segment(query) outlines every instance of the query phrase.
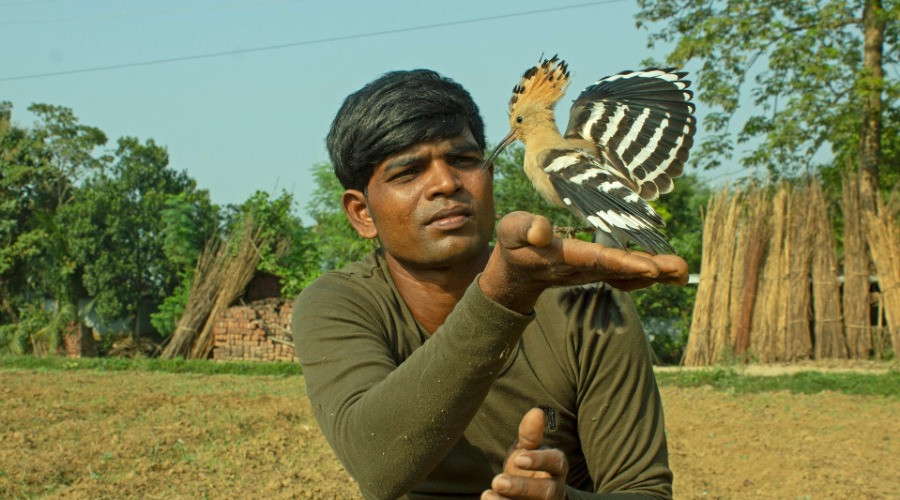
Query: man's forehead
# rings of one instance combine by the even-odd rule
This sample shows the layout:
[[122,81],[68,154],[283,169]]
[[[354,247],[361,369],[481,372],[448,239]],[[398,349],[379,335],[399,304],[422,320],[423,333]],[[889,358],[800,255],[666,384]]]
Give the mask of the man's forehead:
[[385,162],[398,157],[415,156],[420,153],[433,147],[442,147],[446,146],[450,150],[457,151],[461,150],[468,151],[473,150],[482,151],[470,130],[467,127],[462,134],[446,138],[441,138],[420,142],[412,145],[392,155],[385,159]]

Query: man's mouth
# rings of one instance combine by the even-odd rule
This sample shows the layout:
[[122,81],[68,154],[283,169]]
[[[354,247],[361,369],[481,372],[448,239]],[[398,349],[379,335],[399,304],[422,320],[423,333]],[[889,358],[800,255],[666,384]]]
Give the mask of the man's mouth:
[[461,206],[444,209],[439,211],[429,218],[426,225],[438,228],[444,230],[458,229],[464,225],[471,219],[473,212],[469,207]]

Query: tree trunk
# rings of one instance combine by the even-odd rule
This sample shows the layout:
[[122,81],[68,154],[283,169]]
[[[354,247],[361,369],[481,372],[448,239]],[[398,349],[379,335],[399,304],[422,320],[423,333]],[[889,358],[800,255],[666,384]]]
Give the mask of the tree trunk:
[[863,120],[861,133],[859,170],[860,174],[860,207],[863,213],[872,213],[875,209],[875,197],[877,193],[881,143],[882,107],[881,93],[883,86],[883,70],[882,63],[885,23],[881,0],[865,0],[863,11],[864,45],[863,64]]
[[18,323],[19,320],[15,309],[12,305],[9,299],[9,296],[6,292],[5,285],[0,291],[0,308],[7,314],[9,321],[13,324]]
[[133,343],[137,340],[139,336],[138,332],[139,320],[140,306],[142,294],[143,282],[143,272],[141,248],[141,242],[139,237],[137,245],[135,245],[135,258],[137,274],[136,279],[136,297],[134,305],[134,316],[132,321],[132,325],[130,338]]

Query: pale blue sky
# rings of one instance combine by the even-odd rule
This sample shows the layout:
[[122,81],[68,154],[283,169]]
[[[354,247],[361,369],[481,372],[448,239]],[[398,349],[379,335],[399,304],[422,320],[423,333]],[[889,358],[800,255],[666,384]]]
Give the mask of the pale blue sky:
[[[521,73],[542,55],[558,54],[568,61],[574,77],[569,94],[561,106],[560,121],[566,120],[565,105],[584,87],[600,77],[638,67],[646,57],[665,58],[664,48],[647,49],[647,31],[635,28],[636,3],[632,0],[598,2],[518,0],[484,1],[464,0],[432,1],[198,0],[115,1],[107,0],[0,0],[0,99],[14,102],[13,123],[30,127],[34,118],[25,110],[30,103],[39,102],[71,107],[82,123],[99,127],[114,141],[124,135],[153,140],[169,149],[171,167],[185,171],[220,204],[241,202],[257,190],[294,192],[305,223],[313,222],[303,211],[313,189],[310,166],[328,160],[323,138],[344,96],[387,71],[423,67],[434,69],[460,82],[471,92],[486,121],[488,141],[496,144],[508,130],[506,102]],[[32,78],[22,77],[238,51],[227,55]],[[254,52],[247,49],[283,46]]]

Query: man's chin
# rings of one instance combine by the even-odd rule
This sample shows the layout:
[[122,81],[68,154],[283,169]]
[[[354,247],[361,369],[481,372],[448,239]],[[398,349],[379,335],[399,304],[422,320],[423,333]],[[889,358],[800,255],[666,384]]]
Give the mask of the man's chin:
[[448,266],[466,262],[470,262],[489,251],[488,243],[473,235],[468,235],[467,237],[457,236],[448,236],[437,241],[423,252],[422,256],[425,263],[431,264],[437,266]]

